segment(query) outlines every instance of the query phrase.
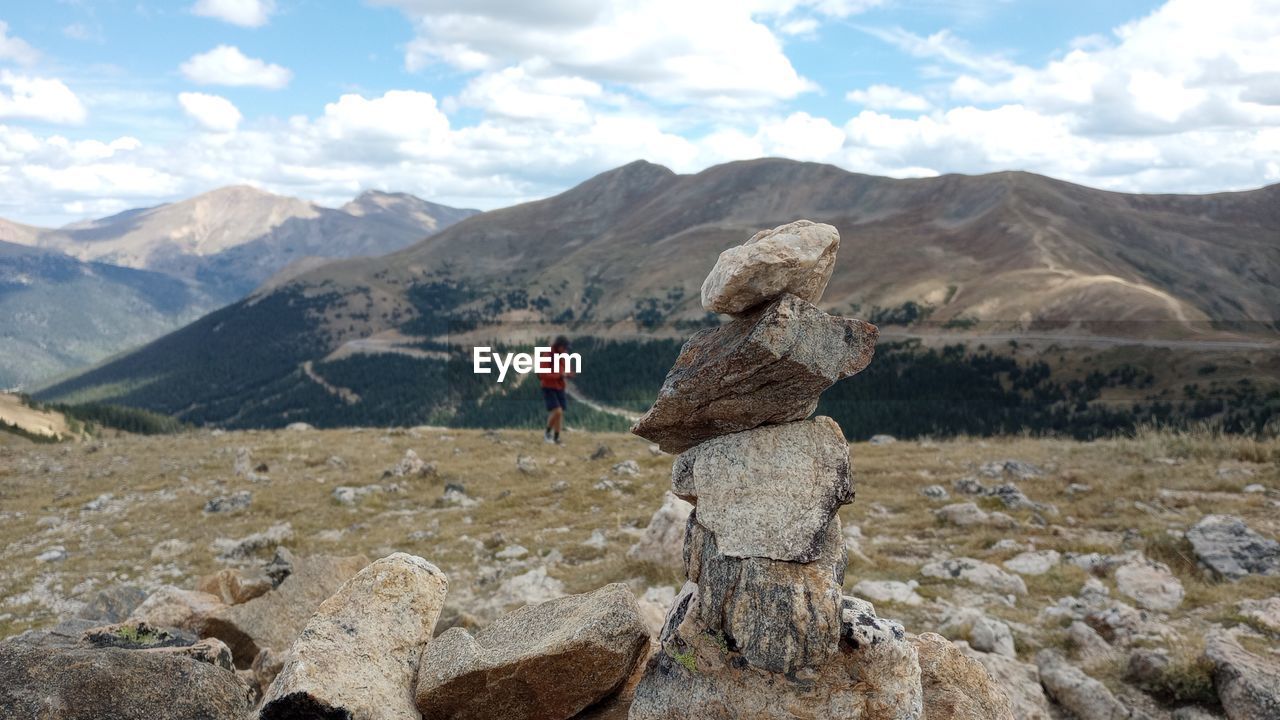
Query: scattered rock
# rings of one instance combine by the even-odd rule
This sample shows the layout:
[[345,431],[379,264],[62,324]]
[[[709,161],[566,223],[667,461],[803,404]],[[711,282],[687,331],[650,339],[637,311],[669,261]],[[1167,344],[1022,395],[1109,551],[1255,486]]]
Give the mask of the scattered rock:
[[924,602],[924,598],[915,591],[919,584],[913,580],[905,582],[886,580],[862,580],[855,584],[852,590],[857,596],[864,597],[876,602],[884,602],[912,606],[918,606]]
[[42,564],[66,561],[68,553],[64,546],[58,545],[50,548],[38,554],[35,559],[37,563]]
[[446,506],[452,506],[466,508],[474,507],[479,501],[469,496],[462,485],[451,483],[448,483],[445,488],[441,499],[441,503]]
[[1280,575],[1280,543],[1263,537],[1251,529],[1238,517],[1226,515],[1207,515],[1187,532],[1186,536],[1199,560],[1215,574],[1229,580],[1237,580],[1251,574],[1268,575]]
[[829,418],[821,417],[811,420],[759,428],[712,439],[680,455],[672,468],[673,491],[679,496],[697,504],[697,521],[715,534],[719,553],[736,558],[762,557],[804,563],[813,560],[822,549],[821,542],[834,511],[853,500],[847,444],[837,424]]
[[886,445],[896,443],[897,440],[894,436],[885,434],[878,434],[871,437],[868,442],[872,445]]
[[232,649],[238,669],[247,669],[262,648],[269,648],[282,653],[292,645],[313,613],[349,578],[369,563],[364,556],[343,557],[313,556],[294,560],[290,574],[273,590],[241,604],[221,608],[206,618],[203,634],[221,639]]
[[993,565],[975,559],[962,557],[930,562],[921,568],[921,574],[926,577],[963,581],[1001,593],[1024,595],[1027,591],[1025,583],[1020,577],[1005,572]]
[[292,432],[307,432],[315,430],[315,427],[305,422],[294,422],[289,424],[285,428],[286,430]]
[[786,295],[730,322],[695,334],[683,347],[652,408],[632,427],[632,432],[659,444],[663,451],[679,453],[714,437],[757,427],[803,419],[814,411],[819,394],[836,381],[860,372],[871,360],[878,330],[868,322],[831,316],[793,295]]
[[152,549],[150,553],[150,557],[153,561],[160,562],[169,562],[189,553],[193,548],[191,543],[178,539],[168,539],[156,544]]
[[1044,476],[1044,471],[1036,465],[1020,460],[1008,459],[997,461],[988,462],[979,467],[979,473],[984,476],[992,478],[1009,477],[1019,480],[1027,480]]
[[368,496],[382,492],[385,489],[380,485],[374,484],[371,485],[355,487],[351,486],[337,486],[331,492],[331,496],[334,501],[342,505],[353,506]]
[[983,526],[989,526],[1007,528],[1016,527],[1017,523],[1012,517],[1000,512],[989,513],[978,507],[974,502],[952,504],[934,510],[934,514],[943,521],[960,527]]
[[1238,610],[1241,615],[1250,620],[1258,626],[1273,633],[1280,634],[1280,595],[1261,600],[1246,600],[1239,603]]
[[509,545],[495,554],[495,558],[505,560],[517,560],[527,556],[530,552],[524,546],[518,545]]
[[535,474],[538,470],[538,466],[536,461],[532,456],[526,455],[518,455],[516,461],[516,467],[519,472],[526,474]]
[[287,720],[300,717],[361,718],[371,720],[395,720],[415,717],[415,710],[406,689],[412,687],[423,647],[431,640],[447,589],[447,578],[438,568],[421,558],[403,553],[396,553],[369,565],[341,586],[335,594],[322,603],[288,653],[288,658],[265,694],[261,720]]
[[612,466],[611,471],[615,476],[629,476],[633,477],[640,475],[640,468],[638,464],[635,460],[628,459]]
[[922,495],[930,499],[939,500],[946,500],[950,497],[948,492],[942,485],[933,484],[920,489]]
[[391,468],[384,473],[384,477],[427,477],[434,476],[437,472],[436,464],[422,460],[414,450],[407,449],[403,457]]
[[95,621],[103,624],[118,623],[123,621],[140,605],[147,599],[147,593],[139,587],[132,585],[116,585],[96,592],[76,614],[77,618]]
[[589,594],[570,596],[519,609],[473,635],[456,627],[433,639],[422,654],[415,693],[416,703],[424,718],[503,718],[509,720],[569,718],[612,693],[627,679],[648,642],[648,633],[641,620],[636,601],[627,586],[614,583]]
[[1054,550],[1046,550],[1042,551],[1025,551],[1002,563],[1005,568],[1022,575],[1034,576],[1046,573],[1061,562],[1061,554]]
[[963,641],[952,642],[962,653],[980,663],[990,674],[995,684],[1001,688],[1010,700],[1014,718],[1018,720],[1053,720],[1050,705],[1040,681],[1039,671],[1035,665],[1018,661],[1014,658],[976,651]]
[[711,312],[735,315],[787,293],[811,303],[819,302],[831,275],[840,241],[839,234],[833,226],[804,220],[800,220],[758,233],[742,244],[723,251],[701,287],[702,307]]
[[924,717],[954,720],[1014,720],[1010,699],[981,664],[967,657],[948,640],[934,633],[925,633],[910,640],[917,651],[923,694]]
[[209,513],[221,513],[244,509],[250,506],[252,499],[252,492],[245,490],[225,496],[217,496],[207,501],[202,512]]
[[1229,720],[1248,720],[1280,717],[1280,662],[1274,657],[1263,657],[1245,650],[1232,635],[1222,631],[1216,631],[1206,638],[1205,656],[1214,664],[1214,684],[1219,699]]
[[601,460],[613,457],[614,453],[611,447],[605,444],[600,444],[590,456],[590,460],[595,461]]
[[1095,629],[1083,621],[1074,620],[1068,628],[1067,636],[1076,653],[1076,657],[1087,666],[1093,666],[1111,659],[1114,655],[1113,648]]
[[627,557],[633,560],[670,568],[678,567],[682,564],[683,543],[686,525],[693,506],[688,502],[668,491],[664,496],[663,504],[654,514],[640,539],[627,552]]
[[1116,586],[1120,593],[1134,599],[1138,606],[1146,609],[1162,611],[1172,610],[1180,606],[1185,594],[1182,584],[1171,572],[1167,565],[1140,557],[1117,568],[1115,572]]
[[1008,625],[1001,620],[991,617],[979,609],[970,607],[951,608],[944,613],[939,631],[948,637],[967,640],[971,647],[978,651],[1013,657],[1017,655],[1012,631]]
[[238,540],[219,538],[214,541],[211,547],[217,555],[219,560],[226,562],[245,559],[257,552],[264,549],[273,548],[293,538],[293,529],[290,523],[286,522],[271,526],[266,531],[252,534]]
[[1051,697],[1080,720],[1126,720],[1146,717],[1125,706],[1100,682],[1070,664],[1054,650],[1042,650],[1035,656],[1042,684]]
[[560,580],[548,575],[545,567],[540,566],[520,575],[509,578],[500,585],[491,598],[491,606],[501,612],[507,609],[524,605],[544,602],[565,596],[565,588]]
[[1127,678],[1141,687],[1154,687],[1164,678],[1171,661],[1167,653],[1159,650],[1140,648],[1132,651],[1127,661],[1126,674]]

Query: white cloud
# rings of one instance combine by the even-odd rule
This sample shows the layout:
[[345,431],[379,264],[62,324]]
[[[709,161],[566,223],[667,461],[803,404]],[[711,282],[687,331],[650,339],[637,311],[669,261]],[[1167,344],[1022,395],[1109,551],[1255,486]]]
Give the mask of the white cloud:
[[66,124],[77,124],[84,121],[87,114],[85,108],[75,94],[59,79],[18,75],[6,70],[0,70],[0,119],[8,118]]
[[255,28],[267,24],[275,9],[275,0],[198,0],[191,8],[191,12],[197,15],[216,19],[239,26]]
[[35,63],[39,58],[39,53],[29,44],[20,38],[8,35],[8,23],[0,19],[0,62],[11,61],[23,65],[29,65]]
[[220,45],[207,52],[197,54],[181,65],[181,71],[188,80],[198,83],[231,86],[253,86],[271,89],[282,89],[292,80],[292,72],[285,67],[245,56],[236,46]]
[[931,108],[931,104],[922,96],[893,86],[881,84],[875,84],[865,89],[854,90],[846,93],[846,99],[873,110],[889,110],[926,111]]
[[203,93],[185,92],[178,95],[179,102],[186,114],[198,123],[203,128],[214,133],[230,133],[236,130],[242,119],[242,115],[236,106],[224,97]]

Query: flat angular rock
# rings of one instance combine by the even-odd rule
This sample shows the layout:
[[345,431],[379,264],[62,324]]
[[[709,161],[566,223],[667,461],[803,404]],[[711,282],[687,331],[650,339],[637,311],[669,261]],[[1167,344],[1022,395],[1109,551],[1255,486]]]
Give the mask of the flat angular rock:
[[366,566],[320,606],[288,653],[288,659],[265,694],[261,720],[287,720],[300,717],[346,717],[361,720],[416,720],[418,715],[410,695],[423,647],[431,640],[447,589],[447,578],[437,567],[419,557],[398,552]]
[[295,560],[291,573],[275,589],[245,603],[221,608],[204,619],[203,635],[219,638],[232,649],[237,669],[249,669],[254,659],[262,649],[267,648],[283,653],[293,644],[314,612],[345,582],[369,563],[364,556],[343,557],[313,556]]
[[812,561],[821,552],[823,535],[837,509],[853,500],[854,491],[850,477],[848,445],[838,425],[831,418],[821,417],[810,420],[753,429],[709,440],[681,454],[674,463],[672,484],[675,494],[697,505],[698,522],[714,533],[719,553],[736,558],[761,557],[800,563]]
[[820,554],[812,563],[803,564],[760,558],[734,558],[720,552],[715,534],[701,525],[695,509],[686,546],[688,580],[698,585],[698,622],[702,629],[722,639],[726,647],[752,666],[772,672],[785,674],[820,666],[835,654],[839,639],[841,590],[847,561],[837,515],[830,520],[819,543]]
[[1218,576],[1231,580],[1237,580],[1250,574],[1271,575],[1280,575],[1280,542],[1266,538],[1249,528],[1240,518],[1227,515],[1207,515],[1187,532],[1187,538],[1199,560]]
[[946,718],[950,720],[1014,720],[1010,700],[982,665],[967,657],[948,640],[934,633],[926,633],[910,639],[917,651],[920,669],[925,718]]
[[772,229],[758,232],[744,244],[724,250],[701,287],[701,298],[704,309],[715,313],[737,314],[777,297],[786,292],[812,303],[818,303],[830,279],[840,242],[838,231],[831,225],[800,220]]
[[177,628],[194,632],[201,632],[207,617],[226,607],[220,598],[208,593],[182,589],[172,586],[161,586],[130,614],[130,620],[162,628]]
[[1280,663],[1273,657],[1262,657],[1246,650],[1229,633],[1218,631],[1211,634],[1206,640],[1205,656],[1214,664],[1214,683],[1217,694],[1229,720],[1241,720],[1257,718],[1280,718]]
[[664,452],[679,453],[712,438],[762,426],[804,419],[815,410],[819,395],[837,381],[859,372],[871,361],[878,332],[874,325],[858,320],[829,315],[796,296],[787,294],[726,324],[697,333],[685,343],[676,362],[668,374],[652,408],[630,430],[636,434],[658,444]]
[[439,720],[447,719],[564,720],[612,694],[628,679],[648,644],[648,633],[640,617],[635,598],[625,584],[611,584],[589,594],[569,596],[536,605],[529,605],[502,617],[473,636],[461,628],[450,629],[431,642],[422,653],[415,693],[416,704],[424,719]]
[[1039,652],[1036,658],[1042,684],[1051,697],[1080,720],[1139,720],[1147,716],[1127,707],[1117,699],[1104,684],[1070,664],[1064,657],[1055,651],[1046,649]]
[[1009,699],[1014,717],[1018,720],[1050,720],[1054,717],[1040,681],[1039,672],[1034,664],[1020,662],[1017,659],[974,650],[964,641],[952,642],[962,653],[981,664],[988,672],[994,681],[1005,693]]
[[231,670],[187,656],[176,649],[165,648],[163,652],[114,648],[56,647],[18,642],[0,643],[0,716],[8,720],[224,720],[245,720],[252,710],[251,691]]
[[1180,580],[1172,574],[1167,565],[1142,558],[1138,558],[1133,561],[1120,566],[1115,571],[1116,586],[1120,593],[1134,599],[1139,607],[1151,610],[1166,611],[1175,609],[1181,605],[1185,592]]

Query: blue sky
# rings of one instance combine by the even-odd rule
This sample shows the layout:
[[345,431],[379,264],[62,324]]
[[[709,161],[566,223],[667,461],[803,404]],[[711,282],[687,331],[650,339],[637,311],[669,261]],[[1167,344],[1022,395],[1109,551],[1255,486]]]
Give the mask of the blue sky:
[[770,155],[832,163],[855,171],[903,177],[1023,169],[1122,191],[1209,192],[1280,183],[1280,0],[1057,1],[1021,0],[548,0],[536,3],[505,0],[62,0],[0,5],[0,217],[44,226],[184,197],[227,184],[245,183],[334,205],[368,188],[408,191],[440,202],[488,209],[550,194],[637,157],[691,173],[723,161]]

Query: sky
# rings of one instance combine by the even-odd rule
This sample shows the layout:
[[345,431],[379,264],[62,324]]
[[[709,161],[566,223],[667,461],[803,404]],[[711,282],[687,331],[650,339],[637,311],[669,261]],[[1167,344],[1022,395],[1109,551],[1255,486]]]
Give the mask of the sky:
[[174,200],[238,182],[335,206],[368,189],[406,192],[449,205],[490,209],[554,194],[605,170],[640,158],[692,173],[719,163],[768,155],[830,163],[854,172],[903,177],[1022,169],[1100,188],[1131,192],[1210,192],[1247,189],[1280,182],[1280,0],[333,0],[0,0],[0,218],[48,227]]

